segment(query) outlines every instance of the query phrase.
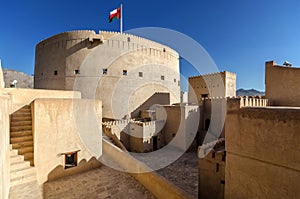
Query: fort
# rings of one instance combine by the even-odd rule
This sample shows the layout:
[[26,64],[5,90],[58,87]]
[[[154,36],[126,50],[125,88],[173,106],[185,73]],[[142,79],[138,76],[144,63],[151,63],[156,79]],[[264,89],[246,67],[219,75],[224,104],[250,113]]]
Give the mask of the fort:
[[[87,197],[112,197],[106,194],[116,194],[116,184],[120,185],[120,180],[115,178],[117,171],[108,169],[107,166],[127,172],[136,180],[127,180],[139,187],[133,191],[141,197],[150,198],[194,198],[242,198],[298,198],[300,194],[298,187],[300,176],[299,136],[300,121],[298,68],[281,66],[272,61],[265,63],[266,73],[266,96],[236,96],[236,74],[228,71],[192,77],[189,78],[188,103],[181,103],[179,63],[179,54],[174,50],[164,45],[133,35],[102,31],[97,32],[84,30],[61,33],[44,40],[37,44],[35,62],[34,89],[4,88],[2,71],[0,69],[0,128],[0,198],[30,198],[34,195],[37,198],[58,194],[64,183],[57,179],[69,180],[65,177],[81,173],[94,179],[90,171],[97,171],[98,177],[112,184],[110,188],[103,184],[92,194],[86,188]],[[153,168],[154,161],[143,161],[143,157],[137,159],[133,154],[155,155],[157,164],[167,160],[175,161],[188,150],[198,154],[198,183],[198,193],[187,193],[185,189],[177,186]],[[47,188],[54,186],[51,182],[55,182],[59,185],[53,193],[46,193]],[[27,196],[21,194],[24,188],[34,194]],[[122,183],[125,189],[132,189],[126,183]],[[111,176],[106,177],[104,172],[111,172]],[[160,153],[165,149],[170,153]],[[188,167],[189,172],[196,172]]]

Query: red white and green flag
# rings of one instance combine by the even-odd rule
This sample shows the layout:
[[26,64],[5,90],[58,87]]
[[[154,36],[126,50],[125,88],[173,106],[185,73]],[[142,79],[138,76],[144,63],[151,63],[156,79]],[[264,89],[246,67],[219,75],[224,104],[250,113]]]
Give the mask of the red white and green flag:
[[121,17],[121,7],[117,8],[110,12],[109,19],[109,23],[113,21],[115,19],[120,19]]

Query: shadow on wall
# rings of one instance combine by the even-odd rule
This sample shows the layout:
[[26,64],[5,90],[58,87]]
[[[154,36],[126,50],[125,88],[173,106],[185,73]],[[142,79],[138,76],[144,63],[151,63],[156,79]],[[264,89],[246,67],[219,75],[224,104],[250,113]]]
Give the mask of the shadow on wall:
[[84,159],[79,162],[76,167],[72,167],[67,169],[65,169],[63,165],[60,165],[55,168],[48,174],[48,178],[47,182],[52,181],[58,179],[62,177],[68,176],[86,171],[96,168],[100,167],[102,165],[100,161],[99,161],[94,157],[87,161]]
[[170,94],[168,93],[156,93],[154,94],[146,100],[146,101],[133,111],[131,113],[131,118],[139,118],[140,116],[140,111],[143,110],[149,110],[151,107],[152,106],[156,104],[165,105],[170,105]]

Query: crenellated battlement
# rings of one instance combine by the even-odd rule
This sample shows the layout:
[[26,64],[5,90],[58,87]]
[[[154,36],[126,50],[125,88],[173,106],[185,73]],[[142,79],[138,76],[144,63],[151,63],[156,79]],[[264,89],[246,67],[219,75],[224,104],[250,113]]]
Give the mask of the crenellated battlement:
[[241,97],[213,97],[201,98],[201,104],[213,101],[219,101],[226,100],[227,105],[230,107],[235,106],[239,108],[246,107],[265,107],[270,105],[269,100],[264,98],[260,96],[247,96],[243,97],[239,96]]
[[125,120],[120,120],[104,122],[103,121],[102,126],[106,128],[110,128],[114,126],[123,125],[132,124],[137,125],[142,127],[154,125],[166,123],[165,122],[164,120],[147,121],[147,122],[138,121],[131,119],[127,119]]

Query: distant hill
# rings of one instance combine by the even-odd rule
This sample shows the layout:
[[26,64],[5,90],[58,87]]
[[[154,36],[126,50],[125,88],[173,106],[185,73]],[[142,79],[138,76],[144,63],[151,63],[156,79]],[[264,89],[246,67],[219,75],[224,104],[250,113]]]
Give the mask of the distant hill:
[[34,80],[33,76],[28,75],[22,72],[16,71],[17,70],[5,69],[4,67],[3,72],[4,79],[5,85],[5,87],[9,88],[12,81],[17,80],[17,88],[33,88],[33,84]]
[[265,94],[265,92],[263,92],[253,89],[246,90],[244,89],[239,89],[236,91],[236,95],[239,96],[264,96]]

